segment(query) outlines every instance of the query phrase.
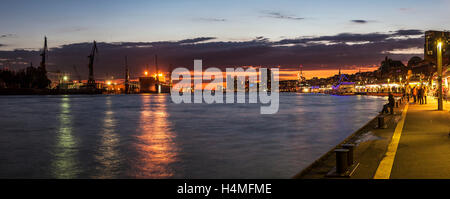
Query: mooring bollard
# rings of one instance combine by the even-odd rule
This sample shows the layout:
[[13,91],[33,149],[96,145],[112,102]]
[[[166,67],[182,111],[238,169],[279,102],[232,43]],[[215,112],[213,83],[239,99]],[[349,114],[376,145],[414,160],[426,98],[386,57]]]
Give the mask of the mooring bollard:
[[385,124],[384,120],[384,116],[382,115],[381,115],[377,117],[378,121],[378,128],[384,128]]
[[345,149],[348,149],[349,151],[347,156],[349,157],[347,157],[348,161],[348,166],[349,166],[353,165],[354,161],[354,152],[355,144],[344,144],[341,146]]
[[343,174],[347,171],[348,167],[348,154],[349,150],[347,149],[335,149],[336,157],[336,173],[339,174]]

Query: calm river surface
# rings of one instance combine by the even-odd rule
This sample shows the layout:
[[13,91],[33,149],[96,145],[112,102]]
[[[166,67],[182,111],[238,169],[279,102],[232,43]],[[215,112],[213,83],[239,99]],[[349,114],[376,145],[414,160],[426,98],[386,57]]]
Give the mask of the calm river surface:
[[169,95],[114,95],[28,96],[0,96],[0,178],[290,178],[375,116],[387,99],[381,97],[292,94],[280,94],[280,106],[278,114],[270,115],[260,115],[260,104],[173,104]]

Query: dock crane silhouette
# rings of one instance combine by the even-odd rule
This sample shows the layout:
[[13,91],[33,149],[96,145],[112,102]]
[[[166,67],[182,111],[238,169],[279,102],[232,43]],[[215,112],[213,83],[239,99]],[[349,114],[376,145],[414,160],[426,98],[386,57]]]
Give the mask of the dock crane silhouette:
[[95,55],[98,54],[98,50],[95,39],[93,42],[93,45],[91,53],[88,57],[89,59],[89,63],[88,67],[89,69],[88,86],[91,87],[95,87],[95,82],[93,70],[94,64]]
[[39,55],[42,57],[40,65],[40,67],[45,73],[46,71],[46,62],[48,54],[47,38],[45,35],[44,40],[44,47],[42,53]]

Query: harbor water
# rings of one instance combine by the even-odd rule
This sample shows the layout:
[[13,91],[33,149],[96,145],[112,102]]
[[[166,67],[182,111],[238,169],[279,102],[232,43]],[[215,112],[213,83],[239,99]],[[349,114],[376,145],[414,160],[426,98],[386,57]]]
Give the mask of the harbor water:
[[279,113],[271,115],[260,115],[261,104],[173,104],[169,95],[77,95],[55,96],[0,96],[0,178],[290,178],[377,115],[387,98],[368,96],[338,96],[311,94],[286,93],[280,95]]

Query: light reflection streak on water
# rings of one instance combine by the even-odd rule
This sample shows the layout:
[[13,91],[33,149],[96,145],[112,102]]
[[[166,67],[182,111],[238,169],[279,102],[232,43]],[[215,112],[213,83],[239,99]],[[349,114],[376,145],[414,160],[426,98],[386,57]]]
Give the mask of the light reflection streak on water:
[[100,166],[96,168],[97,171],[94,177],[97,178],[112,178],[116,177],[117,173],[119,172],[120,156],[118,149],[119,139],[119,135],[115,131],[116,121],[114,118],[114,112],[112,109],[112,103],[111,98],[109,95],[106,99],[106,107],[105,114],[103,122],[103,129],[101,133],[100,147],[98,153],[95,157],[96,161],[100,163]]
[[52,163],[53,167],[53,174],[55,178],[75,178],[79,173],[77,160],[78,148],[77,144],[72,134],[72,116],[70,108],[70,99],[67,95],[61,98],[60,108],[60,112],[58,117],[59,121],[59,128],[57,134],[55,150],[55,155]]
[[[139,154],[136,177],[139,178],[165,178],[172,177],[175,172],[170,168],[170,164],[175,162],[177,157],[177,149],[174,142],[175,134],[170,129],[171,125],[168,120],[168,116],[166,104],[164,96],[156,96],[142,95],[142,105],[140,117],[139,128],[137,131],[141,133],[137,136],[138,142],[136,147]],[[152,107],[151,99],[155,100]]]

